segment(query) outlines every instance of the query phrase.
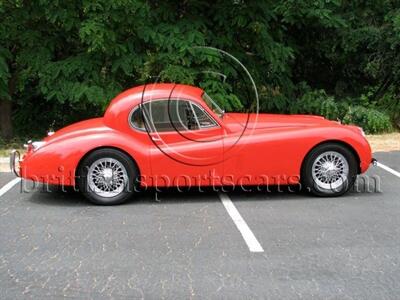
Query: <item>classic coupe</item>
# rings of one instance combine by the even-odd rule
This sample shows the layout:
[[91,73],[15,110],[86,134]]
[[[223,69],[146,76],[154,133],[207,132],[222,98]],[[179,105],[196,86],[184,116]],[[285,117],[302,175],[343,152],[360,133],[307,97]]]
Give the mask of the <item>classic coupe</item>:
[[21,158],[17,151],[12,152],[10,158],[11,169],[22,178],[47,184],[77,187],[89,200],[96,204],[109,205],[122,203],[127,200],[139,189],[150,187],[172,187],[235,186],[301,185],[304,190],[318,196],[340,196],[350,189],[358,174],[365,172],[373,161],[370,147],[361,128],[326,119],[320,116],[249,113],[225,113],[201,88],[179,84],[159,83],[134,87],[120,94],[112,100],[103,117],[81,121],[51,133],[41,141],[27,143],[27,152]]

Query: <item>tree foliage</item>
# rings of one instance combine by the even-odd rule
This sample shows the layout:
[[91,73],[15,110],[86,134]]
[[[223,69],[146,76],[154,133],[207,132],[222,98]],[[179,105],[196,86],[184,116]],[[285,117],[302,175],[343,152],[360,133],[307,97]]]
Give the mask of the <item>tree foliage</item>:
[[[260,96],[261,111],[290,112],[291,107],[300,112],[311,113],[306,106],[301,106],[303,95],[323,89],[330,104],[341,103],[390,112],[394,120],[400,119],[400,3],[394,0],[360,1],[320,0],[310,1],[303,0],[253,1],[238,0],[210,2],[201,0],[172,1],[116,0],[27,1],[21,0],[0,0],[0,101],[11,100],[14,106],[13,121],[19,133],[42,132],[53,123],[57,128],[73,121],[101,114],[112,97],[126,88],[147,82],[179,82],[202,86],[228,110],[245,110],[246,101],[253,101],[248,91],[249,82],[239,74],[238,70],[220,55],[215,55],[203,49],[199,52],[199,46],[215,47],[231,54],[245,65],[254,79]],[[205,68],[224,74],[224,79],[214,73],[204,73]]]

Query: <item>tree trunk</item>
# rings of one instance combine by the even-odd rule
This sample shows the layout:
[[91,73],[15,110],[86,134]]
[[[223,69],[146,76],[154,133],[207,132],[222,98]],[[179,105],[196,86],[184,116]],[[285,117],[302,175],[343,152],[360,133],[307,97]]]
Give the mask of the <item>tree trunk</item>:
[[12,121],[11,117],[12,109],[12,105],[11,101],[5,100],[0,100],[0,137],[6,140],[11,139],[12,135],[13,135],[12,126]]
[[[10,140],[13,136],[12,115],[12,102],[8,100],[4,99],[0,99],[0,137],[6,140]],[[14,72],[8,82],[8,90],[10,97],[13,97],[17,77],[16,76],[16,72]]]

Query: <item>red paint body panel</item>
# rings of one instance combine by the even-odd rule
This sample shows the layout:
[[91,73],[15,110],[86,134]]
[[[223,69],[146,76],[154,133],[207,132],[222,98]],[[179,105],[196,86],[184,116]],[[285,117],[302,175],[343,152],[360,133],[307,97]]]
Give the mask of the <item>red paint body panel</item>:
[[[112,100],[103,117],[88,120],[76,123],[59,130],[53,135],[44,139],[46,144],[38,149],[25,154],[20,164],[20,173],[23,178],[51,184],[75,185],[75,173],[81,159],[89,152],[102,147],[114,147],[129,154],[136,163],[140,171],[142,186],[232,185],[277,184],[289,184],[298,182],[302,163],[308,152],[317,145],[329,141],[341,142],[351,147],[359,158],[361,174],[367,170],[372,158],[370,146],[357,127],[342,125],[317,116],[299,115],[249,114],[228,113],[221,119],[215,115],[202,99],[203,91],[196,87],[172,84],[153,84],[132,88],[122,93]],[[161,132],[156,134],[161,141],[154,141],[147,132],[133,129],[129,123],[130,112],[141,103],[168,98],[189,100],[203,107],[215,120],[220,126],[196,131],[185,131],[183,135],[176,132]]]

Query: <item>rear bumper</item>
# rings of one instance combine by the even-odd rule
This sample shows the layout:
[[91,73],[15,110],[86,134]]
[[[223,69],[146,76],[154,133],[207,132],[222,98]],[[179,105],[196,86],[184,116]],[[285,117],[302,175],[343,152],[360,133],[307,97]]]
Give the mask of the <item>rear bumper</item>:
[[[18,177],[20,177],[20,169],[19,165],[21,156],[18,150],[12,150],[10,154],[10,170]],[[16,165],[18,162],[18,168]]]

